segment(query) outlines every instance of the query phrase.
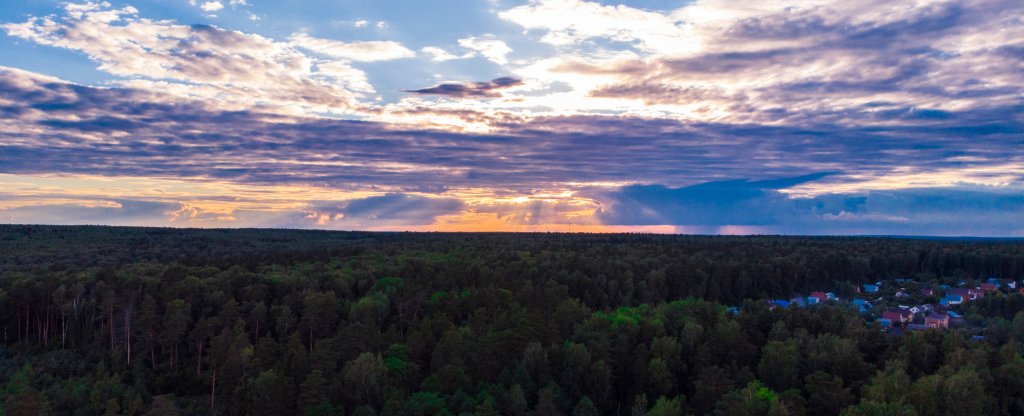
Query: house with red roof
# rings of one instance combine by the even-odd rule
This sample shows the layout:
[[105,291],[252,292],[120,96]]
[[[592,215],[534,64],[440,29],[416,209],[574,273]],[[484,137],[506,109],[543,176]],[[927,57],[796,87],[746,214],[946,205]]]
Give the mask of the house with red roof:
[[980,290],[984,293],[994,292],[998,291],[998,287],[996,284],[987,282],[986,283],[982,283],[980,286]]
[[926,316],[925,321],[925,326],[928,328],[944,329],[948,328],[949,324],[950,318],[947,314],[933,313]]
[[894,308],[890,308],[883,312],[882,318],[891,320],[894,324],[899,323],[907,323],[912,321],[914,317],[914,313],[909,310],[905,309]]

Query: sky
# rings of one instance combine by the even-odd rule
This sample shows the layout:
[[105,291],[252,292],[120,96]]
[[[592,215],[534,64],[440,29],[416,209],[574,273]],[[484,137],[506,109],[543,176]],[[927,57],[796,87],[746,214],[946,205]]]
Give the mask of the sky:
[[1024,236],[1024,3],[1019,0],[764,0],[624,1],[548,0],[190,0],[67,2],[24,0],[0,4],[0,223],[93,224],[189,227],[265,227],[400,231],[533,231],[847,235]]

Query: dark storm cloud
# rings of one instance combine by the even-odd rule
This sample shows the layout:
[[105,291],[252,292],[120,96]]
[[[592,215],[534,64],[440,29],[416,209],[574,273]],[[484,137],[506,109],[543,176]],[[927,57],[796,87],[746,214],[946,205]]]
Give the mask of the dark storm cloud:
[[967,186],[954,186],[928,189],[918,188],[827,194],[810,197],[792,197],[779,191],[791,185],[815,179],[813,175],[776,181],[729,181],[705,183],[687,187],[673,188],[657,185],[628,186],[604,196],[605,207],[596,214],[605,224],[624,225],[672,224],[688,227],[691,232],[718,233],[725,227],[736,226],[758,233],[787,234],[839,234],[1024,236],[1024,187],[1004,189]]
[[786,204],[787,197],[778,190],[823,178],[833,173],[823,172],[803,176],[761,181],[735,180],[707,182],[680,188],[672,188],[661,185],[635,185],[624,187],[604,197],[608,207],[599,212],[599,216],[605,224],[630,225],[647,225],[672,224],[711,226],[716,225],[772,225],[780,222],[778,206]]
[[443,83],[432,87],[413,90],[402,90],[405,92],[423,95],[439,95],[457,98],[476,97],[501,97],[500,90],[523,84],[523,81],[517,78],[509,77],[500,77],[488,82],[462,83]]

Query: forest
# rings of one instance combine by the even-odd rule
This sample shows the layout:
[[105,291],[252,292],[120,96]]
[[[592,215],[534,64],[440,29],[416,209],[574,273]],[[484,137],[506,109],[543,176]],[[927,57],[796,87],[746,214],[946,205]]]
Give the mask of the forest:
[[908,332],[897,336],[880,331],[851,308],[839,305],[786,309],[771,309],[764,299],[821,289],[848,298],[859,284],[894,278],[952,283],[964,279],[1024,279],[1024,240],[857,237],[708,236],[536,233],[403,233],[4,225],[0,229],[0,415],[535,415],[540,416],[653,415],[1024,415],[1024,296],[1015,292],[988,295],[969,306],[975,321],[984,323],[981,336],[961,330]]

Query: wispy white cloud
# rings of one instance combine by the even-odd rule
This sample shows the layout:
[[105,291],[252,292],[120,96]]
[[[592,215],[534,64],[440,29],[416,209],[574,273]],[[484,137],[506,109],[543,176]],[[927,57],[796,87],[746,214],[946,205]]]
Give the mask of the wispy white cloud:
[[437,47],[425,47],[420,50],[425,54],[428,55],[432,61],[441,62],[460,59],[466,59],[474,57],[476,52],[471,52],[461,55],[456,55],[444,49]]
[[467,49],[477,52],[484,57],[500,65],[505,65],[508,61],[507,56],[514,51],[503,41],[498,39],[493,35],[485,35],[478,37],[468,37],[457,40],[459,45]]
[[694,36],[690,27],[669,14],[647,11],[623,5],[609,6],[595,2],[580,0],[531,0],[528,4],[500,12],[500,17],[530,30],[544,31],[540,41],[557,46],[569,46],[595,40],[628,43],[645,52],[664,54],[688,53],[700,48],[699,39]]
[[39,44],[83,52],[99,64],[98,69],[121,78],[116,83],[134,88],[151,89],[207,100],[227,109],[274,107],[286,112],[325,113],[351,113],[360,111],[360,101],[375,92],[364,72],[351,66],[352,61],[379,61],[413,56],[414,52],[396,42],[380,41],[348,43],[297,35],[286,43],[254,34],[203,25],[182,25],[172,21],[142,18],[134,7],[113,8],[108,4],[67,4],[63,16],[32,17],[25,22],[0,25],[8,35],[29,40]]
[[383,61],[414,57],[415,53],[398,42],[390,41],[366,41],[348,42],[310,37],[309,35],[299,33],[291,36],[290,41],[292,45],[324,55],[331,57],[353,61],[366,62]]
[[208,1],[201,4],[200,8],[204,11],[209,13],[213,13],[218,11],[224,8],[224,6],[221,2],[217,1]]

